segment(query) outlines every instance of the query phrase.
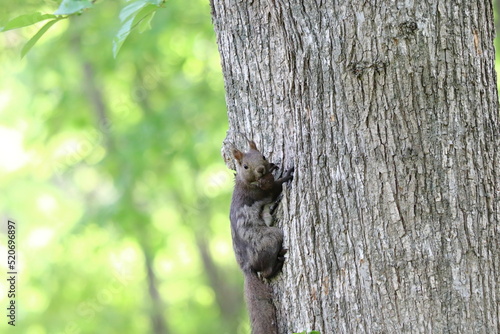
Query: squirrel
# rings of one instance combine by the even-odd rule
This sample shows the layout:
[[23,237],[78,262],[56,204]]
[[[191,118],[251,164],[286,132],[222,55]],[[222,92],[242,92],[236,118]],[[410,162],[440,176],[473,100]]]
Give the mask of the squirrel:
[[287,250],[282,247],[283,239],[283,233],[279,228],[269,226],[272,219],[269,207],[276,202],[282,191],[282,185],[293,178],[293,167],[288,170],[283,177],[276,180],[271,172],[278,168],[275,164],[269,163],[257,148],[255,142],[248,140],[250,149],[246,154],[234,148],[232,153],[236,163],[235,185],[230,210],[231,232],[236,259],[245,276],[245,295],[251,323],[252,334],[278,334],[276,312],[272,299],[271,287],[260,278],[270,279],[281,271]]

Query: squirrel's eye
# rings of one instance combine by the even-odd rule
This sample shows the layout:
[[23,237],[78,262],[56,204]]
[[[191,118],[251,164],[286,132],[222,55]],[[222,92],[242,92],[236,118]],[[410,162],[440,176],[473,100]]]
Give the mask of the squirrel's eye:
[[248,169],[248,165],[244,165],[242,166],[246,169]]

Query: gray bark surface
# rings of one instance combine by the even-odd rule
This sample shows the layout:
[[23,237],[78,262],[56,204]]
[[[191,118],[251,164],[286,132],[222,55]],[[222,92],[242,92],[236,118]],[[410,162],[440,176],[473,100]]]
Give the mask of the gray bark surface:
[[318,329],[322,334],[338,333],[500,333],[500,229],[499,224],[500,190],[499,181],[500,141],[498,100],[494,67],[494,25],[491,1],[377,1],[265,0],[243,1],[221,0],[212,2],[213,18],[225,81],[230,132],[227,141],[243,148],[245,139],[240,133],[254,139],[265,155],[285,168],[295,165],[295,179],[284,191],[278,224],[283,229],[288,253],[282,274],[273,282],[280,334]]

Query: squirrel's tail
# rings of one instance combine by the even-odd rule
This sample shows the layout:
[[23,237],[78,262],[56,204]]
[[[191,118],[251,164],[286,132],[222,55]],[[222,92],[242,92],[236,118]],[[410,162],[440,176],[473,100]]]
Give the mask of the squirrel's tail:
[[252,330],[252,334],[278,334],[276,310],[272,300],[272,294],[271,287],[266,283],[259,279],[255,273],[251,272],[245,274],[245,295],[250,318],[250,322]]

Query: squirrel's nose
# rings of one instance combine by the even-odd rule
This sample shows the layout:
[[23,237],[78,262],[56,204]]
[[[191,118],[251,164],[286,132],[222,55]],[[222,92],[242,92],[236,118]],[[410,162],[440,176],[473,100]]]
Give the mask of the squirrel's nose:
[[256,168],[256,172],[260,175],[261,175],[261,176],[265,174],[265,168],[264,166],[260,166]]

